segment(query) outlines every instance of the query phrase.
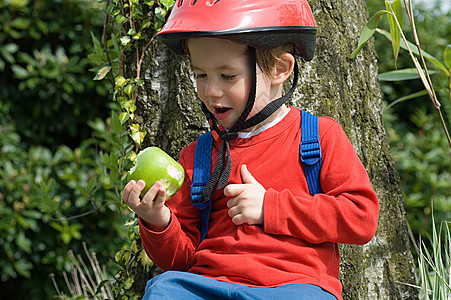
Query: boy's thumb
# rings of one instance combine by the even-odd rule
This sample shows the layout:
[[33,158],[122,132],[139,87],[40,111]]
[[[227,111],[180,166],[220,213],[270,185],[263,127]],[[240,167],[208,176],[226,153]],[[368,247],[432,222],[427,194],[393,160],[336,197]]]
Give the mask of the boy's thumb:
[[252,183],[256,182],[256,180],[251,173],[250,173],[245,164],[244,163],[241,167],[241,174],[243,182],[244,183]]

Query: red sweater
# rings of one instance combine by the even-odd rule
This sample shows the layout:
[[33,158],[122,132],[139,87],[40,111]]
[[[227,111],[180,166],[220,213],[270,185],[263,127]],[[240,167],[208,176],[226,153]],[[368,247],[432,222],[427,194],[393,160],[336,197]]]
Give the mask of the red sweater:
[[[320,286],[340,299],[342,286],[339,280],[339,253],[337,243],[364,244],[371,240],[376,231],[379,211],[378,200],[363,166],[340,125],[331,118],[323,117],[319,118],[320,140],[322,148],[322,167],[320,177],[323,194],[310,195],[299,155],[300,135],[300,111],[296,108],[291,108],[290,112],[276,125],[250,138],[230,140],[232,167],[229,183],[242,183],[239,166],[246,164],[250,172],[267,190],[264,197],[264,225],[234,225],[227,213],[227,198],[220,189],[214,193],[207,236],[199,246],[200,235],[199,231],[200,221],[198,210],[190,203],[190,188],[192,181],[195,142],[181,151],[180,161],[186,172],[184,184],[178,193],[165,203],[171,209],[171,222],[163,232],[153,232],[140,223],[140,231],[144,247],[150,258],[163,270],[179,270],[195,273],[218,280],[256,287],[273,287],[291,283],[306,283]],[[212,156],[212,171],[215,164],[220,143],[216,135]]]

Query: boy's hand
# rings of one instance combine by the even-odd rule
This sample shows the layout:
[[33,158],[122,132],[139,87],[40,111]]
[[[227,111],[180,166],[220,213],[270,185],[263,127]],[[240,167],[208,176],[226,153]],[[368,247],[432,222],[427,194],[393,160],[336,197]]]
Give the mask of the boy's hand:
[[264,220],[263,211],[263,201],[266,190],[252,175],[248,170],[246,165],[241,165],[241,176],[244,184],[229,184],[224,190],[224,195],[232,198],[227,202],[227,206],[229,209],[228,213],[234,224],[239,225],[246,223],[250,225],[262,225]]
[[142,179],[137,182],[131,180],[125,187],[122,194],[123,201],[129,204],[132,209],[145,223],[148,228],[154,231],[163,231],[168,225],[170,221],[170,209],[164,205],[166,194],[164,187],[157,181],[144,196],[142,200],[139,198],[141,193],[145,186],[145,182]]

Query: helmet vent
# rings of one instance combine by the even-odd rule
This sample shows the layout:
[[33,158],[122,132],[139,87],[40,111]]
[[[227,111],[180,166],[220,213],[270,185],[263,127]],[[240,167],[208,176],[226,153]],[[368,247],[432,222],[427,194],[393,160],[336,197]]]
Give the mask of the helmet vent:
[[215,4],[221,0],[210,0],[206,3],[210,6],[211,6]]
[[[206,3],[208,6],[212,6],[221,0],[207,0]],[[184,0],[178,0],[177,5],[177,7],[181,7],[183,4]],[[191,0],[191,2],[190,6],[194,6],[198,1],[199,0]]]

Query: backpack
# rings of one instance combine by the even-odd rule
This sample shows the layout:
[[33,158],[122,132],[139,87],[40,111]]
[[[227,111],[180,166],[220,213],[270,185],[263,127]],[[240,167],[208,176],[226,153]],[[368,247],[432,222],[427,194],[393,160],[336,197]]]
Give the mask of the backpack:
[[[318,117],[303,110],[301,112],[301,130],[300,159],[304,165],[304,169],[310,194],[322,193],[319,177],[321,166],[321,149],[319,139],[319,134]],[[213,141],[212,133],[209,131],[198,138],[195,150],[193,176],[191,191],[191,203],[199,210],[201,221],[201,238],[200,243],[204,238],[208,230],[208,224],[212,200],[205,203],[198,203],[201,197],[206,184],[210,176],[211,166],[211,160]]]

